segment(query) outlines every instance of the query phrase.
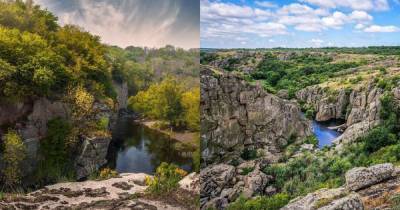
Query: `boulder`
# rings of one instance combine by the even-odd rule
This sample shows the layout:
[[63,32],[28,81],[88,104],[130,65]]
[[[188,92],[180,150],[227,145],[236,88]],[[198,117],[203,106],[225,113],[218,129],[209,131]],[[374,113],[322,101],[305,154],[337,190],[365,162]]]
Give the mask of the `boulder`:
[[87,137],[83,137],[82,149],[76,159],[75,164],[77,179],[81,179],[89,176],[92,172],[96,171],[107,162],[106,157],[111,139],[111,136],[104,136],[102,137],[93,137],[91,138]]
[[364,210],[364,206],[362,200],[358,194],[354,193],[351,194],[345,197],[335,200],[334,200],[325,206],[317,209],[319,210]]
[[[297,198],[293,200],[287,205],[280,210],[307,210],[322,209],[326,210],[343,209],[351,209],[353,208],[346,208],[349,206],[358,207],[353,209],[363,209],[361,200],[356,194],[352,194],[348,195],[345,188],[338,188],[334,189],[321,189],[315,192],[307,194],[306,196]],[[360,206],[361,208],[357,208]]]
[[192,173],[186,176],[181,180],[180,179],[179,184],[180,188],[181,188],[188,191],[198,194],[200,193],[200,185],[199,174],[195,172]]
[[202,208],[207,203],[209,203],[208,206],[211,205],[209,200],[213,200],[211,203],[216,203],[223,202],[219,199],[214,199],[220,196],[222,190],[232,183],[230,183],[235,174],[235,169],[233,166],[224,164],[219,164],[217,165],[210,166],[201,170],[200,175],[200,198]]
[[356,191],[370,186],[378,183],[387,179],[391,177],[395,170],[394,165],[390,163],[386,163],[384,164],[380,164],[372,166],[368,168],[364,167],[360,167],[354,168],[346,172],[345,176],[346,182],[346,186],[349,190]]
[[249,197],[251,197],[257,194],[262,194],[264,191],[268,183],[268,182],[273,178],[268,176],[259,170],[257,169],[251,172],[244,177],[244,187],[243,192],[244,196]]

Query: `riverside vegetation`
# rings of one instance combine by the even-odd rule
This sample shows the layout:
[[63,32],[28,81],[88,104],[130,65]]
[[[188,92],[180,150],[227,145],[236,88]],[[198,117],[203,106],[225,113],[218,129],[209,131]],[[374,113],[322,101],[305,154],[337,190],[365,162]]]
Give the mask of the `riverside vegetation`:
[[[93,174],[100,174],[100,177],[113,178],[113,170],[96,172],[104,163],[108,145],[111,139],[110,130],[119,110],[126,108],[150,118],[160,120],[170,128],[182,131],[189,130],[195,132],[199,132],[199,96],[198,68],[199,51],[195,49],[187,50],[168,46],[158,49],[132,47],[122,48],[102,44],[99,37],[91,34],[82,28],[72,25],[60,26],[57,22],[57,17],[30,1],[0,1],[0,112],[1,159],[0,163],[1,191],[10,192],[25,192],[46,185],[63,181],[75,181]],[[90,151],[90,146],[82,146],[90,140],[99,148],[103,148],[100,156],[94,151],[98,160],[94,160],[95,166],[86,166],[87,161],[81,147]],[[197,151],[194,156],[195,162],[199,162],[199,156]],[[129,96],[129,106],[126,105]]]
[[[331,197],[313,207],[295,202],[285,207],[292,199],[304,196],[322,195],[320,189],[326,188],[331,189],[346,186],[348,182],[346,172],[357,167],[365,167],[385,163],[399,164],[400,135],[400,56],[398,47],[371,47],[367,48],[278,49],[236,50],[216,50],[206,49],[201,51],[201,63],[214,72],[210,78],[207,73],[202,73],[203,83],[219,82],[216,89],[205,90],[206,99],[201,103],[204,110],[202,117],[202,126],[215,135],[220,135],[208,127],[213,120],[223,119],[228,115],[234,118],[238,114],[220,113],[213,119],[207,115],[209,107],[209,97],[220,88],[234,95],[238,92],[239,108],[230,107],[237,110],[239,116],[246,116],[248,125],[259,127],[265,123],[253,113],[261,103],[258,97],[270,94],[275,95],[282,100],[288,100],[297,104],[307,118],[319,121],[323,121],[339,119],[345,121],[343,125],[344,131],[332,144],[321,149],[316,149],[318,142],[312,134],[305,135],[294,132],[277,140],[272,137],[257,138],[257,133],[241,139],[235,139],[236,144],[228,144],[224,142],[214,145],[212,136],[201,140],[207,150],[226,157],[216,159],[212,154],[206,159],[202,157],[202,170],[207,171],[202,177],[205,183],[201,191],[205,201],[201,208],[254,209],[296,209],[321,208],[325,206],[328,210],[338,203],[335,201],[346,196]],[[388,195],[376,194],[364,203],[364,208],[398,208],[400,203],[396,202],[396,194],[388,191]],[[212,189],[207,183],[209,173],[226,177],[228,181],[221,185],[222,191],[210,191],[218,195],[209,197],[208,191]],[[239,78],[237,83],[244,83],[263,89],[265,94],[240,86],[231,85],[232,78]],[[233,133],[241,134],[233,124],[225,127],[219,126],[226,134]],[[218,167],[232,167],[234,171],[219,175]],[[266,153],[263,144],[277,145],[277,149]],[[285,128],[268,124],[266,119],[267,127],[271,125],[274,132],[279,133]],[[267,109],[278,109],[279,103],[271,103]],[[219,107],[222,99],[217,98],[214,106]],[[398,189],[400,184],[397,180],[392,188]],[[278,120],[282,119],[274,115],[269,118]],[[359,192],[362,197],[369,193]],[[247,114],[240,115],[244,108]],[[294,119],[301,122],[308,119]],[[254,141],[244,140],[253,137]],[[299,114],[291,110],[292,115]],[[203,123],[203,119],[207,119],[207,123]],[[243,120],[238,123],[243,125]]]

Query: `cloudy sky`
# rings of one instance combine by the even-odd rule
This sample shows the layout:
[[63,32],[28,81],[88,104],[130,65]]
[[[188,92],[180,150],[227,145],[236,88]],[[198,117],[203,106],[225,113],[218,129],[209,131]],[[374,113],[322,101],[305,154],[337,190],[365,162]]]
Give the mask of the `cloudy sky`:
[[396,45],[400,45],[400,0],[267,0],[200,0],[201,14],[201,47],[224,48],[300,47],[348,46]]
[[137,46],[160,47],[170,44],[180,47],[187,48],[199,48],[199,0],[96,0],[35,0],[36,3],[46,8],[56,14],[59,18],[60,24],[73,24],[78,25],[95,34],[100,36],[103,42],[124,47],[131,45]]

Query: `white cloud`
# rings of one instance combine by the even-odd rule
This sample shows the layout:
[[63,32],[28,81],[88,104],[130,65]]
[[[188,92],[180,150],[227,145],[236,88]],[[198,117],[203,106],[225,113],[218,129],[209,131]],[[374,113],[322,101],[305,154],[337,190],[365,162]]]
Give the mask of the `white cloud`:
[[357,21],[363,22],[364,21],[372,21],[373,19],[373,17],[366,12],[364,11],[363,11],[356,10],[352,12],[349,17],[350,17],[350,19]]
[[381,32],[383,33],[396,32],[400,31],[400,28],[392,25],[386,26],[374,25],[372,25],[367,27],[362,31],[372,33],[377,33]]
[[332,16],[322,18],[322,21],[325,26],[338,29],[342,27],[348,20],[348,16],[341,12],[335,11]]
[[355,25],[355,29],[360,30],[366,27],[364,24],[358,23],[360,24]]
[[267,1],[255,1],[255,4],[261,7],[270,8],[275,8],[279,6],[271,2]]
[[272,20],[276,15],[271,11],[258,8],[253,8],[246,6],[237,5],[232,3],[217,2],[205,0],[201,0],[201,31],[202,37],[224,37],[226,38],[240,34],[254,34],[263,37],[269,37],[275,35],[279,35],[286,34],[287,29],[285,25]]
[[290,14],[295,15],[312,15],[321,16],[329,14],[330,13],[326,10],[324,9],[314,9],[306,5],[295,3],[291,3],[293,4],[286,5],[277,11],[278,14],[286,15]]
[[338,7],[350,8],[354,10],[369,10],[384,11],[389,9],[389,4],[387,0],[302,0],[300,1],[305,2],[325,8],[340,8]]

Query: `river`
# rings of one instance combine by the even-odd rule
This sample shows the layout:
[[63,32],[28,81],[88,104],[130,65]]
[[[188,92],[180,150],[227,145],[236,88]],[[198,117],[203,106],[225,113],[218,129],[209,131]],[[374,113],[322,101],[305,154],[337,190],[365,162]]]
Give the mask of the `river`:
[[177,165],[181,168],[187,171],[192,171],[192,164],[191,151],[176,150],[177,141],[171,139],[166,135],[148,128],[142,125],[135,123],[132,118],[126,117],[121,117],[118,121],[113,132],[113,140],[110,146],[107,159],[108,159],[108,167],[115,169],[118,173],[141,173],[154,174],[157,167],[162,162],[173,163]]
[[332,144],[332,141],[341,135],[342,133],[335,130],[329,129],[328,127],[332,126],[336,126],[341,124],[344,122],[340,121],[337,121],[333,120],[325,122],[318,122],[314,120],[313,120],[312,124],[313,132],[316,137],[318,140],[319,144],[319,148],[323,148],[324,146],[328,146]]

